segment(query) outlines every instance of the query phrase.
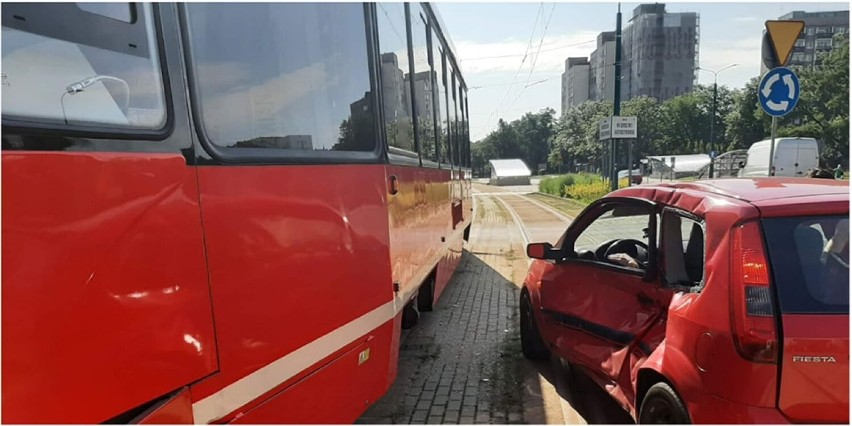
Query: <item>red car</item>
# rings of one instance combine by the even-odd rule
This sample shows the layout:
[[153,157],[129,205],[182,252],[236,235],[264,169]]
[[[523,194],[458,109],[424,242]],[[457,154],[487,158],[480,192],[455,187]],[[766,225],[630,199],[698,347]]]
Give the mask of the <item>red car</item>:
[[530,244],[526,252],[534,259],[522,289],[520,311],[523,353],[530,359],[543,359],[552,353],[588,374],[640,423],[732,423],[849,422],[849,182],[814,179],[757,178],[717,180],[640,186],[618,190],[590,205],[570,226],[555,247],[547,243]]

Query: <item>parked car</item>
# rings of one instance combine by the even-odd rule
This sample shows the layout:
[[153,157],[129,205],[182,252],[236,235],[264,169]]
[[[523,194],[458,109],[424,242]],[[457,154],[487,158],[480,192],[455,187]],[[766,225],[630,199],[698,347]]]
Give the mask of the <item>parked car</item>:
[[640,423],[812,423],[849,421],[849,182],[798,178],[743,178],[636,186],[618,190],[588,206],[573,222],[554,247],[547,243],[528,244],[527,253],[533,260],[521,292],[520,319],[523,354],[531,359],[559,356],[573,368],[584,371]]
[[[634,169],[630,175],[633,184],[641,184],[643,179],[642,174],[640,169]],[[628,177],[628,170],[625,169],[618,172],[617,176],[619,180]]]
[[[804,177],[809,170],[819,168],[819,151],[817,141],[812,138],[796,138],[776,138],[775,145],[772,176]],[[749,148],[746,161],[739,172],[739,177],[762,177],[768,175],[771,140],[764,140],[753,144]]]

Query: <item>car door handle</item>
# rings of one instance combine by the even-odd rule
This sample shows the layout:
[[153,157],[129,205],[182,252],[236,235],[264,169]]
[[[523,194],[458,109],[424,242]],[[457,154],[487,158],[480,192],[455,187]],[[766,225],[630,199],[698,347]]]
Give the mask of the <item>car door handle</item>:
[[640,304],[645,305],[653,304],[654,300],[648,296],[643,293],[638,293],[637,296],[637,300],[638,300]]

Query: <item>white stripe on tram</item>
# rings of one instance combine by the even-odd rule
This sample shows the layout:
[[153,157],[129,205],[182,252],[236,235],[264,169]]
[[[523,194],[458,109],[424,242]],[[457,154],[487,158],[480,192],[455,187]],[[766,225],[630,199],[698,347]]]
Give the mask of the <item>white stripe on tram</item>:
[[334,353],[364,335],[393,319],[405,304],[402,297],[394,297],[394,299],[290,353],[228,385],[211,395],[192,404],[194,423],[209,423],[225,416],[254,400],[270,390],[300,373],[318,361]]

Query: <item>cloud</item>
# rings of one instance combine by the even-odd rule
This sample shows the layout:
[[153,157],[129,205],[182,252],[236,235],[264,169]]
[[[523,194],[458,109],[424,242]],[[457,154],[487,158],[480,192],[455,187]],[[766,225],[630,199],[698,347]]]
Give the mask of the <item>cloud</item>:
[[758,18],[753,16],[742,16],[740,17],[735,17],[730,20],[730,22],[737,23],[754,22],[758,20]]
[[[265,136],[281,127],[280,120],[288,116],[281,111],[295,109],[303,99],[314,93],[322,91],[335,84],[335,77],[327,72],[324,63],[318,62],[289,73],[284,73],[255,85],[239,85],[228,91],[211,93],[206,97],[202,96],[205,126],[210,137],[217,141],[230,141],[249,138],[246,134],[246,123],[251,123],[252,136]],[[228,65],[222,64],[220,69],[227,69]]]
[[[711,43],[701,43],[699,50],[700,67],[712,70],[721,69],[735,63],[739,65],[718,75],[719,84],[726,84],[726,82],[737,82],[733,87],[742,87],[750,77],[758,76],[760,72],[760,66],[762,34],[751,37],[734,41],[722,40]],[[712,73],[701,71],[698,78],[702,84],[712,84],[713,78]]]
[[205,91],[215,92],[229,89],[235,85],[243,82],[250,78],[250,73],[249,64],[238,62],[218,62],[214,63],[208,62],[201,62],[197,67],[198,77],[199,81],[203,82]]
[[[517,71],[527,47],[527,41],[510,38],[501,41],[493,42],[478,42],[461,40],[455,43],[463,72],[468,76],[475,74],[499,71]],[[534,62],[536,71],[562,71],[564,67],[564,60],[570,56],[583,56],[588,57],[594,49],[597,32],[586,31],[568,35],[554,35],[545,37],[541,45],[541,49],[537,58],[538,43],[541,39],[533,40],[527,57],[524,61],[521,70],[528,72]]]

